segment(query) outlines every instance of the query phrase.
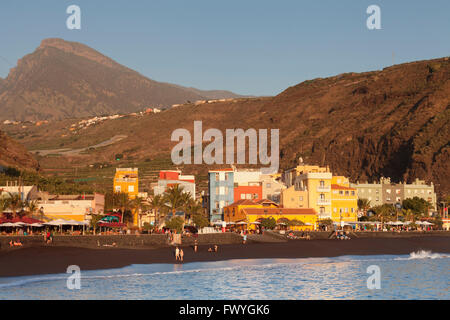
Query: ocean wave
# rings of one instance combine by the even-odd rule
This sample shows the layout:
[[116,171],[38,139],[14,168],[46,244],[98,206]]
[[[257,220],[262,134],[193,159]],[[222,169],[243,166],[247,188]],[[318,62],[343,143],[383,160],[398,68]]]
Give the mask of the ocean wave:
[[407,260],[426,259],[435,259],[450,258],[450,254],[446,254],[440,253],[442,254],[436,253],[432,253],[431,251],[421,250],[419,251],[418,251],[410,253],[409,257],[405,258],[397,258],[394,260]]

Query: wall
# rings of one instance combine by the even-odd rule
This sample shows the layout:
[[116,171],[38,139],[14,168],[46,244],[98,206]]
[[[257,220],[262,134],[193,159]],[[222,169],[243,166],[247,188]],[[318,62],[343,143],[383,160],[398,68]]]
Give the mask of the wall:
[[[74,247],[97,248],[102,248],[106,245],[110,245],[115,242],[119,248],[155,248],[168,246],[167,236],[163,234],[154,234],[152,235],[95,235],[77,236],[55,235],[52,246],[65,246]],[[189,245],[194,243],[195,239],[201,244],[224,244],[241,243],[242,239],[239,234],[231,233],[215,233],[213,234],[199,234],[198,237],[183,237],[182,241],[184,245]],[[23,243],[24,247],[37,246],[45,246],[44,240],[44,236],[0,236],[0,250],[9,249],[9,243],[11,240],[15,241],[19,240]]]

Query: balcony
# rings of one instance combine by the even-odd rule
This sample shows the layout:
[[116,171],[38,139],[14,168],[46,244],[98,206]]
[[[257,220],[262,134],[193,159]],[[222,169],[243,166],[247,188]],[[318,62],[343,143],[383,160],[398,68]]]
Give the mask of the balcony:
[[318,199],[317,201],[317,205],[322,206],[329,206],[331,205],[331,201],[330,200],[322,199]]
[[331,192],[331,187],[329,186],[318,186],[317,188],[317,192]]

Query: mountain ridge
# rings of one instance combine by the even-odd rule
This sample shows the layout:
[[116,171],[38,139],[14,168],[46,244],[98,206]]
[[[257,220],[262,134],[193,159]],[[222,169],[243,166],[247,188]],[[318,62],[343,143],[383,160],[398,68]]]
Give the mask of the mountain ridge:
[[[110,114],[135,112],[149,107],[168,108],[172,105],[190,101],[203,100],[211,96],[211,92],[206,90],[203,96],[202,90],[187,88],[177,85],[154,81],[129,68],[118,63],[97,51],[83,44],[55,38],[43,40],[38,48],[33,52],[18,60],[17,66],[11,69],[6,79],[0,82],[3,88],[0,92],[0,120],[59,120],[67,118],[78,118]],[[241,96],[231,93],[227,95]],[[223,95],[218,93],[218,98]]]

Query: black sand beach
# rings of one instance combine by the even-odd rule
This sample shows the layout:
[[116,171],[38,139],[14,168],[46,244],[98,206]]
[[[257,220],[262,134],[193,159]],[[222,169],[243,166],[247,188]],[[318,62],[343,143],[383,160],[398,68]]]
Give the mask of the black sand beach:
[[[284,242],[237,244],[228,244],[220,245],[217,253],[207,252],[209,245],[201,245],[196,254],[190,246],[184,246],[184,263],[226,260],[233,259],[293,258],[322,257],[330,257],[348,255],[375,255],[390,254],[394,255],[407,254],[421,250],[426,250],[438,253],[450,253],[450,236],[424,236],[417,237],[389,238],[357,238],[349,240],[291,240]],[[133,264],[170,263],[181,263],[175,261],[173,247],[164,247],[153,249],[128,249],[110,248],[92,249],[72,247],[52,246],[33,246],[9,250],[0,251],[0,277],[61,273],[65,273],[68,265],[77,265],[83,270],[118,268]]]

